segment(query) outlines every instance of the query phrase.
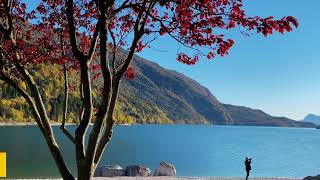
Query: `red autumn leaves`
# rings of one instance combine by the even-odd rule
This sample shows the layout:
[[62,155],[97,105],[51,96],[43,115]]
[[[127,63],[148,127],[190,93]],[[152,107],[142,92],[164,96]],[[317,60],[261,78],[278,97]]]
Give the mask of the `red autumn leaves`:
[[[209,59],[216,57],[216,55],[225,56],[230,50],[234,43],[234,41],[230,39],[225,39],[224,33],[231,29],[240,28],[244,31],[254,31],[258,33],[262,33],[265,36],[271,35],[275,31],[282,33],[292,31],[292,25],[298,27],[297,19],[291,16],[285,17],[279,20],[275,20],[272,16],[265,18],[256,16],[254,17],[247,17],[243,7],[242,0],[219,0],[215,1],[211,0],[188,0],[184,1],[177,1],[170,3],[168,10],[171,15],[169,19],[171,21],[161,21],[160,35],[168,34],[180,43],[194,51],[194,56],[192,57],[182,52],[178,53],[177,61],[190,65],[195,64],[199,59],[201,57],[205,56]],[[170,12],[173,6],[174,11]],[[208,48],[210,50],[204,50]]]
[[[249,18],[243,8],[242,0],[171,0],[167,1],[163,0],[150,1],[140,0],[129,0],[115,3],[109,11],[107,24],[108,40],[108,50],[110,54],[117,55],[121,49],[129,50],[127,47],[136,42],[135,51],[140,52],[159,36],[168,36],[179,43],[184,47],[189,48],[186,52],[177,52],[177,60],[182,63],[189,65],[196,64],[200,59],[204,58],[211,59],[217,56],[226,56],[235,42],[231,39],[226,38],[225,34],[228,30],[239,28],[243,31],[262,33],[265,37],[276,32],[282,33],[292,31],[292,26],[298,27],[297,19],[291,16],[286,17],[276,20],[271,16],[265,18],[257,16]],[[60,64],[65,63],[74,64],[72,52],[68,42],[68,27],[66,19],[65,6],[65,1],[44,0],[33,10],[26,12],[27,4],[17,2],[13,5],[15,8],[13,16],[19,33],[17,37],[17,46],[24,56],[25,64],[32,63],[40,63],[46,61]],[[93,35],[99,14],[94,1],[84,0],[75,1],[73,11],[75,19],[74,22],[76,30],[76,35],[79,40],[79,48],[87,54],[91,45]],[[6,52],[6,57],[10,59],[10,49],[12,44],[5,41],[1,41],[1,45]],[[132,37],[136,33],[134,30],[137,26],[144,31],[139,41],[133,41]],[[135,74],[134,69],[130,66],[125,74],[125,78],[132,79]],[[58,29],[64,30],[62,37],[66,44],[62,50],[58,40],[61,35]],[[67,55],[63,56],[60,54],[63,50]],[[140,19],[139,24],[135,24],[136,19]],[[148,3],[154,3],[151,7]]]
[[298,27],[298,23],[297,19],[291,16],[285,17],[278,21],[274,21],[272,16],[269,17],[264,19],[259,20],[263,23],[263,27],[258,27],[258,32],[260,33],[261,31],[264,35],[265,36],[272,35],[274,30],[282,34],[286,31],[289,32],[293,31],[292,30],[291,24],[295,26],[296,28]]

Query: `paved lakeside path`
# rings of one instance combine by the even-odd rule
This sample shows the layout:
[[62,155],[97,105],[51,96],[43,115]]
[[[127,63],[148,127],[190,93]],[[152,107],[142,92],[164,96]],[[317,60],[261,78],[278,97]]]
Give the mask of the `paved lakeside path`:
[[[125,176],[121,177],[94,177],[93,180],[245,180],[245,178],[243,177],[170,177],[166,176],[158,177],[130,177]],[[300,180],[302,179],[292,178],[280,178],[274,177],[270,178],[260,177],[262,178],[257,177],[253,177],[255,178],[249,178],[249,180]],[[49,179],[52,180],[63,180],[61,179]],[[43,179],[38,179],[41,180],[45,180]],[[19,179],[14,179],[17,180]]]

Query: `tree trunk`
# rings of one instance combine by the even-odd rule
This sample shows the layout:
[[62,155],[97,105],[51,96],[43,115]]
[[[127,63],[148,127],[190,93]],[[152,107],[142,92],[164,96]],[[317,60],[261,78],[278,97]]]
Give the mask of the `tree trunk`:
[[90,168],[91,166],[86,163],[83,163],[83,166],[79,168],[78,169],[78,178],[76,179],[81,180],[90,180],[94,177],[93,176],[94,171]]
[[87,60],[86,59],[82,59],[80,67],[81,69],[81,79],[83,98],[83,109],[82,116],[80,124],[76,130],[75,135],[75,141],[76,157],[78,173],[78,179],[90,179],[91,175],[89,174],[90,170],[87,166],[86,159],[86,151],[84,147],[85,135],[92,117],[92,94],[90,74],[89,69],[87,64],[82,62],[87,62]]

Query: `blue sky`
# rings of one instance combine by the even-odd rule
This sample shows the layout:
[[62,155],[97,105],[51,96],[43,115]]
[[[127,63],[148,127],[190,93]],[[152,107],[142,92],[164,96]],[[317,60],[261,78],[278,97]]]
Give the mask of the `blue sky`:
[[244,0],[245,9],[249,15],[267,16],[272,15],[279,18],[283,16],[290,15],[295,16],[298,20],[300,24],[299,28],[290,33],[283,35],[275,35],[265,38],[261,35],[253,35],[250,37],[244,37],[238,30],[234,30],[230,36],[235,40],[235,45],[227,57],[210,60],[202,59],[196,66],[188,66],[181,64],[175,60],[178,47],[177,43],[169,38],[162,38],[152,44],[152,48],[145,50],[139,55],[149,60],[157,62],[164,67],[178,71],[196,80],[210,90],[221,102],[230,104],[239,105],[260,109],[274,116],[284,116],[298,120],[303,119],[306,114],[311,113],[320,114],[320,36],[319,31],[320,27],[319,22],[320,12],[318,9],[320,6],[320,0],[297,1],[299,0]]
[[[178,71],[196,80],[201,84],[208,88],[221,102],[229,104],[245,106],[260,109],[274,116],[284,116],[298,120],[302,119],[309,113],[320,114],[320,36],[319,31],[320,27],[319,23],[320,12],[318,9],[320,6],[320,0],[297,1],[299,0],[243,0],[245,9],[249,15],[272,16],[280,18],[284,16],[291,15],[297,18],[300,24],[299,28],[290,33],[283,35],[275,35],[265,38],[261,35],[253,35],[250,37],[245,37],[237,30],[233,30],[229,36],[235,40],[235,44],[228,56],[211,60],[203,59],[195,66],[187,66],[176,61],[176,54],[180,48],[175,41],[167,37],[162,37],[152,44],[151,49],[146,49],[139,55],[149,60],[159,63],[161,66]],[[40,0],[24,0],[30,5],[31,1],[34,5]]]

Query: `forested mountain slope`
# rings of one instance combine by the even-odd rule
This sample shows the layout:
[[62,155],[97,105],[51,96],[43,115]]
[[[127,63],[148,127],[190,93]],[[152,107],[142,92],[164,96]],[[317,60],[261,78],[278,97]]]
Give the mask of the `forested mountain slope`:
[[[132,80],[123,79],[114,118],[120,123],[170,123],[203,124],[251,125],[264,126],[316,127],[313,123],[295,121],[284,117],[273,117],[259,110],[255,110],[244,107],[222,104],[213,96],[209,90],[193,80],[180,73],[160,67],[158,64],[148,61],[137,56],[133,59],[136,72],[136,77]],[[42,93],[46,96],[45,102],[50,112],[48,113],[53,120],[60,121],[62,116],[63,84],[63,77],[58,65],[39,65],[33,73],[41,87]],[[28,107],[23,98],[18,95],[13,89],[4,84],[0,84],[1,89],[0,98],[0,121],[32,121]],[[79,112],[81,105],[79,95],[76,89],[70,92],[70,109],[68,115],[68,122],[77,122]],[[70,78],[71,84],[76,85],[78,82],[76,71],[70,71]],[[97,81],[93,95],[99,99],[99,81]]]

